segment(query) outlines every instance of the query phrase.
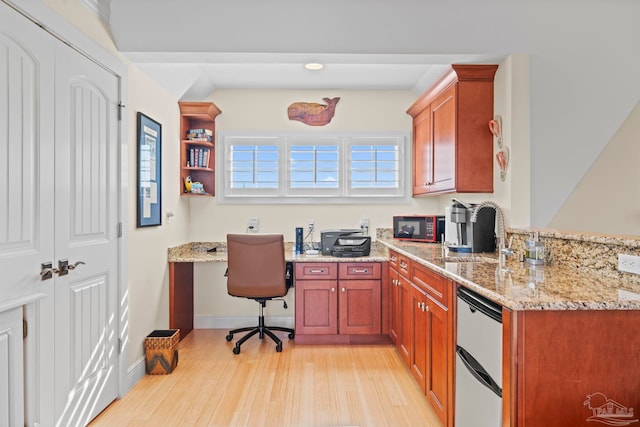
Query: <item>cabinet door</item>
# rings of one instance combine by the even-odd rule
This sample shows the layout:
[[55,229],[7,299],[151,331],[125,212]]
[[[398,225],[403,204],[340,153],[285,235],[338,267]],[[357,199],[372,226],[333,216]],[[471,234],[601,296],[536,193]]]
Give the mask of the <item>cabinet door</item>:
[[413,124],[414,139],[413,144],[413,195],[419,195],[429,193],[429,187],[433,181],[433,150],[431,126],[431,108],[427,107],[414,119]]
[[421,290],[413,286],[411,292],[411,316],[414,332],[413,336],[414,340],[411,348],[412,352],[410,368],[413,375],[424,393],[426,389],[426,374],[428,370],[427,363],[428,357],[427,357],[429,338],[431,333],[430,328],[430,322],[428,322],[428,315],[426,301],[426,294]]
[[397,346],[400,353],[407,366],[411,366],[411,357],[413,337],[413,330],[412,313],[411,309],[413,300],[412,295],[412,287],[408,279],[401,275],[399,277],[400,286],[398,286],[399,294],[399,301],[401,321],[399,340],[398,341]]
[[453,352],[449,349],[449,335],[450,331],[447,319],[448,317],[447,309],[438,303],[429,296],[427,296],[426,327],[427,353],[425,386],[426,388],[426,396],[432,407],[442,422],[442,425],[447,425],[449,398],[449,389],[452,385],[452,357]]
[[393,342],[397,345],[399,339],[401,324],[400,298],[400,292],[399,273],[394,269],[390,267],[389,269],[390,283],[390,326],[389,335]]
[[6,311],[0,312],[0,426],[24,426],[23,385],[23,355],[22,306]]
[[455,189],[456,135],[456,86],[454,85],[437,97],[431,105],[431,119],[433,147],[433,171],[432,182],[429,188],[429,192],[438,192],[451,190]]
[[380,280],[346,280],[338,282],[340,286],[339,301],[339,334],[381,334],[381,305]]
[[295,303],[296,307],[295,328],[297,334],[338,334],[337,288],[337,284],[335,280],[298,280],[295,286]]

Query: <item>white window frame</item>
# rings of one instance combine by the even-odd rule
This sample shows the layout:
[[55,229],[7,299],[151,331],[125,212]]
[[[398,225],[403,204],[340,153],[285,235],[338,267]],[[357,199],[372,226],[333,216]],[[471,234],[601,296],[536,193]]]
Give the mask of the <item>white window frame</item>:
[[[216,140],[216,196],[221,204],[263,204],[267,203],[300,204],[408,204],[410,200],[411,165],[410,158],[410,136],[408,132],[398,131],[344,132],[277,132],[271,131],[255,132],[219,131]],[[279,189],[231,189],[229,185],[229,149],[231,145],[243,144],[254,145],[258,143],[279,145],[278,156],[280,161],[279,174]],[[305,145],[338,144],[339,162],[338,168],[339,189],[289,189],[290,173],[289,158],[292,145]],[[351,189],[351,177],[350,170],[352,145],[374,145],[378,141],[383,145],[398,145],[398,189]]]

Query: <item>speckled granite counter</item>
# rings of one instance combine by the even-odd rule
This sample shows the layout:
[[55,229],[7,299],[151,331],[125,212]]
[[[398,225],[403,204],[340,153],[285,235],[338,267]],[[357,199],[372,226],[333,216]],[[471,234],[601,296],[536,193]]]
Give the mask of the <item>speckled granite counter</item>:
[[[227,262],[226,243],[216,242],[192,242],[168,249],[168,262],[193,262],[197,263],[206,262]],[[336,257],[317,255],[309,255],[305,254],[297,255],[292,252],[292,243],[285,243],[285,257],[287,261],[302,262],[381,262],[388,261],[388,253],[385,246],[372,242],[371,251],[370,255],[365,257]],[[216,252],[208,252],[206,250],[216,248]]]
[[451,262],[455,257],[443,256],[442,245],[410,242],[379,238],[378,242],[420,263],[513,310],[640,310],[640,285],[629,279],[612,277],[610,274],[600,273],[594,270],[583,270],[557,262],[551,265],[539,266],[531,266],[512,257],[502,268],[498,263],[497,254],[474,254],[460,257],[459,262]]
[[[496,253],[443,257],[442,246],[438,244],[420,243],[395,240],[384,230],[378,230],[377,241],[372,242],[371,256],[365,257],[341,258],[318,255],[295,255],[291,250],[291,243],[285,243],[285,254],[288,261],[307,262],[382,262],[388,260],[388,247],[513,310],[640,310],[640,276],[617,272],[615,265],[617,252],[637,253],[640,240],[629,238],[620,239],[608,236],[564,234],[556,231],[541,231],[541,239],[547,239],[549,265],[533,266],[519,261],[518,250],[501,269]],[[227,262],[226,246],[224,242],[192,242],[168,249],[168,262],[173,263]],[[532,229],[519,230],[509,230],[514,237],[514,248],[520,248],[520,243]],[[213,247],[217,248],[216,252],[206,252]]]

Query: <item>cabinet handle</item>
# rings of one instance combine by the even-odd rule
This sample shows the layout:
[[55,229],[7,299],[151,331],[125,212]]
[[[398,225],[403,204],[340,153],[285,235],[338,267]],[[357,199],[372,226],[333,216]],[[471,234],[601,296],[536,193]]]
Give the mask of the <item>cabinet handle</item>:
[[343,293],[346,292],[346,288],[344,287],[342,287],[342,291]]
[[424,312],[429,312],[429,306],[427,304],[423,303]]
[[336,288],[335,287],[331,287],[331,292],[335,292],[336,290]]
[[406,262],[402,261],[400,264],[400,267],[404,269],[408,268],[407,267],[407,266]]
[[320,273],[324,273],[324,269],[311,269],[310,268],[309,273],[314,274]]
[[392,256],[391,255],[390,260],[395,263],[396,261],[396,256]]
[[354,269],[356,268],[352,269],[352,273],[357,274],[361,274],[361,273],[365,274],[368,273],[368,269]]

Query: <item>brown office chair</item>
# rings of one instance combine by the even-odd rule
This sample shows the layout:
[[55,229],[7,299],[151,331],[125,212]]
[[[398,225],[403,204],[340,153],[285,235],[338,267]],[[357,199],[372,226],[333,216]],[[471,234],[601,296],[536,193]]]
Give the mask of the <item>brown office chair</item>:
[[[227,286],[229,295],[253,299],[260,303],[258,323],[257,327],[248,327],[231,330],[226,337],[226,341],[231,341],[236,333],[249,331],[248,333],[238,340],[233,349],[233,354],[239,354],[241,344],[257,333],[262,340],[266,333],[276,344],[276,352],[282,352],[282,342],[272,331],[279,331],[288,332],[288,338],[293,339],[295,335],[294,330],[289,328],[270,326],[266,326],[264,322],[264,309],[267,300],[280,299],[286,295],[291,284],[290,276],[291,272],[287,272],[287,264],[284,257],[284,248],[283,235],[279,234],[254,235],[248,234],[227,234],[228,265],[227,272]],[[286,301],[283,306],[287,308]]]

